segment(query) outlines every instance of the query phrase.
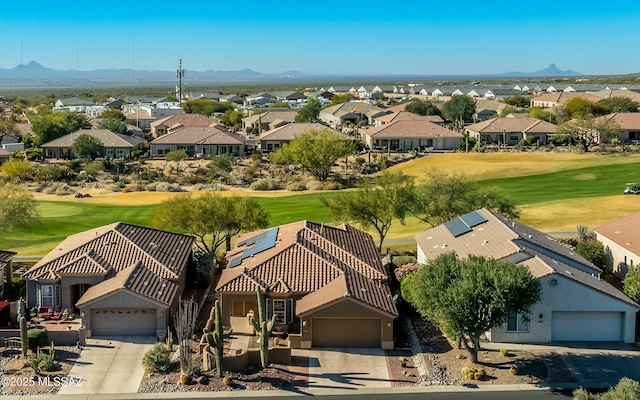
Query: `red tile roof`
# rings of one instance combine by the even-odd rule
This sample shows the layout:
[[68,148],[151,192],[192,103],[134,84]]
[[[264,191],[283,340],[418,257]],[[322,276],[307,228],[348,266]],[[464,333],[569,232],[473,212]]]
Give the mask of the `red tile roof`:
[[[388,277],[379,257],[376,246],[370,235],[347,225],[332,227],[307,221],[279,226],[274,246],[243,259],[239,266],[225,268],[216,288],[217,292],[230,293],[253,293],[258,285],[266,293],[287,293],[306,296],[297,303],[297,313],[307,312],[337,300],[349,297],[393,316],[398,314],[386,282]],[[240,256],[251,245],[241,245],[227,254],[227,260],[233,260]],[[259,231],[240,237],[240,243],[265,231]]]
[[82,304],[110,292],[119,281],[113,278],[122,276],[121,272],[137,265],[135,274],[123,281],[122,289],[126,289],[160,303],[171,304],[179,285],[178,279],[182,276],[191,252],[194,237],[119,222],[68,237],[22,276],[25,279],[37,281],[50,280],[59,280],[62,276],[77,275],[91,275],[104,276],[105,281],[93,286],[77,304]]

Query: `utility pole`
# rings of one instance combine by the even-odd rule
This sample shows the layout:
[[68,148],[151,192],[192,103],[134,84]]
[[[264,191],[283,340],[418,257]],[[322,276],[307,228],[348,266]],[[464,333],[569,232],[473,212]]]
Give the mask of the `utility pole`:
[[176,73],[176,75],[179,79],[178,94],[178,102],[181,103],[182,97],[183,84],[184,72],[185,72],[182,66],[182,59],[180,59],[179,62],[179,67]]

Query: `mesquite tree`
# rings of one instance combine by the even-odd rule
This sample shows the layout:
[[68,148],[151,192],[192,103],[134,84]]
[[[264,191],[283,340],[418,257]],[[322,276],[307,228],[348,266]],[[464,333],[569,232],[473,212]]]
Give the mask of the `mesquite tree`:
[[443,332],[461,342],[470,354],[473,362],[477,363],[481,335],[492,329],[506,323],[511,313],[528,315],[532,306],[540,300],[542,291],[540,281],[535,279],[527,267],[508,262],[472,255],[465,259],[460,259],[454,251],[440,255],[411,275],[407,282],[403,281],[403,295],[408,289],[410,301],[419,312],[441,328]]

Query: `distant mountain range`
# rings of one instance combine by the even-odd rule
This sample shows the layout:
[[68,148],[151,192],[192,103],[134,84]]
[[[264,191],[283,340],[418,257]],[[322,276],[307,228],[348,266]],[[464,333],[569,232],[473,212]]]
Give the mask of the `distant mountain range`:
[[[21,64],[11,69],[0,69],[0,80],[14,79],[107,79],[162,80],[176,80],[175,71],[148,71],[128,69],[101,69],[88,71],[70,70],[62,71],[48,68],[35,61],[32,61],[26,64]],[[238,79],[301,76],[302,74],[297,71],[288,71],[284,73],[269,75],[247,69],[233,71],[217,71],[213,70],[203,71],[199,71],[185,70],[185,79],[220,79],[224,80],[232,78]]]
[[[10,69],[0,69],[0,87],[8,88],[71,87],[97,87],[106,85],[135,86],[150,86],[159,85],[164,86],[177,85],[176,71],[149,71],[129,69],[101,69],[88,71],[70,70],[65,71],[48,68],[34,60],[26,64],[22,64]],[[225,71],[214,70],[200,71],[185,70],[184,83],[193,86],[215,83],[234,83],[238,84],[257,83],[273,83],[315,81],[336,81],[348,79],[361,78],[355,75],[307,75],[295,70],[291,70],[280,73],[267,74],[258,72],[251,69],[241,69],[243,70]],[[522,72],[510,72],[502,74],[494,74],[474,75],[491,78],[548,77],[580,76],[579,73],[570,70],[562,71],[554,63],[545,69],[530,73]],[[399,79],[405,76],[380,74],[375,76],[371,75],[365,76],[371,80]],[[444,75],[431,75],[423,74],[422,78],[440,78]],[[457,76],[461,78],[473,76],[469,74],[465,76]]]
[[511,77],[554,77],[575,76],[579,76],[583,74],[570,70],[561,70],[552,62],[547,68],[533,72],[528,73],[524,72],[510,72],[502,74],[502,76]]

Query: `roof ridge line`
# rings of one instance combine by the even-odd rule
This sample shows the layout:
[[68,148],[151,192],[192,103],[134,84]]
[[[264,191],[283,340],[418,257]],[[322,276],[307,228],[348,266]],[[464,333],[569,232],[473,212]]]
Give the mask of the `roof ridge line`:
[[[150,253],[134,242],[128,237],[114,227],[113,231],[115,232],[123,238],[134,247],[140,250],[142,253],[147,255],[166,272],[168,272],[172,279],[179,279],[178,275],[164,264],[160,262],[157,258],[150,254]],[[130,224],[119,222],[117,226],[124,225],[135,226],[136,228],[149,229],[154,229],[152,228],[148,228]],[[138,262],[142,262],[139,259]]]

